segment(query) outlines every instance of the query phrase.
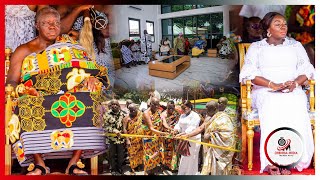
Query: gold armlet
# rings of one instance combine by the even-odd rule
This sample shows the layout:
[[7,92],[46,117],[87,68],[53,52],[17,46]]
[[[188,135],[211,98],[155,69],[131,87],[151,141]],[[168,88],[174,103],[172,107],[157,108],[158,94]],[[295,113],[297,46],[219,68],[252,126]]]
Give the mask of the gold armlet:
[[20,84],[16,86],[18,87],[15,88],[15,96],[18,97],[26,93],[27,89],[26,91],[26,88],[24,84]]

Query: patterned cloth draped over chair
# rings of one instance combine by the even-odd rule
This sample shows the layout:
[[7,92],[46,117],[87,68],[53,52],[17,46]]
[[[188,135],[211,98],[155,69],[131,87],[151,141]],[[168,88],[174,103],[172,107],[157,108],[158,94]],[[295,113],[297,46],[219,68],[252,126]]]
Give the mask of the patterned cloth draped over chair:
[[18,103],[13,115],[9,123],[10,131],[10,140],[13,145],[13,151],[21,166],[27,166],[33,162],[33,154],[40,153],[44,159],[50,159],[71,158],[74,150],[83,150],[82,158],[89,158],[102,153],[106,150],[105,139],[101,126],[102,124],[100,117],[100,104],[105,99],[101,92],[101,88],[97,91],[91,92],[84,86],[83,81],[90,76],[94,76],[102,82],[104,88],[109,88],[108,69],[98,65],[86,54],[85,50],[68,36],[64,35],[57,38],[56,43],[50,46],[42,52],[38,53],[33,53],[25,58],[22,65],[21,80],[25,87],[34,87],[40,94],[40,96],[23,95],[18,99]]

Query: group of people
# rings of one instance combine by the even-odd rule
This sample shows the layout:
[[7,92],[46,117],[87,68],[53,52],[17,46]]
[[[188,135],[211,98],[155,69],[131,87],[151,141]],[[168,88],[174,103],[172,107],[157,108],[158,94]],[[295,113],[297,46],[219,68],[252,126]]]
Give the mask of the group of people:
[[[108,106],[109,110],[103,114],[105,132],[108,133],[107,138],[110,144],[109,151],[109,160],[112,175],[123,174],[123,166],[125,154],[125,148],[127,148],[131,170],[131,174],[135,174],[137,167],[143,168],[145,174],[155,174],[155,168],[159,167],[163,169],[178,170],[178,175],[194,175],[199,174],[198,163],[201,144],[194,141],[202,141],[219,146],[234,149],[236,142],[236,130],[234,124],[237,120],[229,115],[226,110],[228,101],[225,97],[221,97],[217,102],[213,100],[207,103],[206,108],[206,115],[203,121],[197,112],[193,110],[193,107],[190,101],[184,101],[178,109],[173,100],[168,102],[166,107],[161,107],[157,97],[151,97],[148,108],[143,111],[139,110],[138,106],[131,101],[127,101],[125,109],[121,109],[118,101],[114,99],[108,102]],[[232,164],[234,152],[209,146],[204,148],[203,162],[201,174],[206,175],[227,175],[230,171]],[[188,139],[194,140],[190,142],[181,139]],[[182,143],[187,143],[188,147],[183,146]],[[181,153],[186,150],[188,153]],[[202,134],[204,134],[204,138],[201,138]]]
[[133,66],[144,64],[146,64],[150,61],[152,53],[151,54],[152,50],[150,46],[150,48],[147,48],[147,51],[145,50],[146,48],[142,48],[142,46],[145,46],[145,43],[141,43],[141,41],[137,39],[132,39],[131,41],[127,40],[124,40],[119,44],[121,48],[120,49],[122,55],[123,63],[127,68],[130,68],[130,65]]
[[206,42],[205,36],[197,37],[195,37],[190,40],[186,37],[184,39],[183,34],[184,33],[179,33],[179,34],[174,40],[174,54],[181,55],[189,55],[191,49],[192,56],[197,57],[199,57],[199,55],[205,52],[205,49],[207,45],[207,40]]

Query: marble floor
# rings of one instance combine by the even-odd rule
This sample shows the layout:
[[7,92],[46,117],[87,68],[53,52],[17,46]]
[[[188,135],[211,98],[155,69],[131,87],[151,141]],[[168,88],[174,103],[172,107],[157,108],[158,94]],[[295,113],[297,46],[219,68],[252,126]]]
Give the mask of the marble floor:
[[[147,64],[129,68],[123,67],[120,69],[116,70],[116,74],[115,87],[121,87],[121,88],[137,90],[146,89],[153,87],[159,91],[178,91],[182,90],[183,86],[189,84],[193,82],[204,82],[209,83],[215,85],[239,86],[238,79],[238,75],[239,71],[234,67],[237,65],[237,61],[228,59],[217,58],[207,57],[191,58],[191,63],[190,67],[173,80],[169,79],[151,76],[149,74],[148,66]],[[160,57],[158,56],[155,58],[160,59],[166,57],[164,56]]]

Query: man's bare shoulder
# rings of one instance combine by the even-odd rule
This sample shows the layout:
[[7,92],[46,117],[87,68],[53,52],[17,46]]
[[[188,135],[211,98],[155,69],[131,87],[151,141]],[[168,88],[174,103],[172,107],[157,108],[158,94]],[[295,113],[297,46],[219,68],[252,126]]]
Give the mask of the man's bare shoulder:
[[12,55],[11,60],[12,64],[13,63],[17,61],[23,61],[23,59],[32,53],[32,51],[28,45],[27,44],[23,44],[19,46],[18,46]]
[[18,47],[17,48],[14,53],[19,53],[17,54],[25,55],[25,56],[37,51],[35,49],[36,45],[35,40],[33,40],[28,42],[24,44],[23,44]]

